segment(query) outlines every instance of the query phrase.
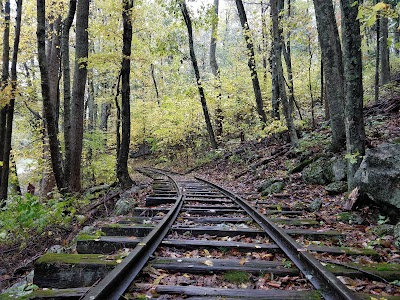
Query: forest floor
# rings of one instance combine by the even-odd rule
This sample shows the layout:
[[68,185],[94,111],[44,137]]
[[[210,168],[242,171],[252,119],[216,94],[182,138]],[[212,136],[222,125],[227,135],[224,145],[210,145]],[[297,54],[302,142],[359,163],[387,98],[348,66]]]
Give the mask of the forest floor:
[[[350,212],[343,210],[343,205],[346,199],[346,194],[328,195],[323,186],[307,184],[302,178],[301,173],[287,174],[289,170],[295,165],[299,153],[294,154],[286,140],[284,134],[258,140],[233,144],[221,151],[211,159],[192,170],[188,170],[186,163],[176,160],[169,164],[155,167],[167,167],[179,172],[186,172],[190,175],[197,175],[218,183],[248,200],[259,199],[283,206],[296,207],[307,207],[316,199],[322,199],[322,206],[315,214],[316,219],[320,221],[326,228],[335,229],[346,234],[345,245],[359,248],[371,248],[379,252],[381,262],[400,263],[400,252],[394,243],[394,239],[392,235],[378,233],[375,229],[385,219],[376,207],[363,207],[359,210]],[[33,236],[23,245],[0,246],[0,290],[26,275],[32,270],[34,260],[54,245],[66,246],[82,226],[76,223],[67,229],[56,226],[45,230],[48,234]],[[379,106],[375,105],[367,109],[366,125],[369,147],[385,142],[400,142],[400,115],[398,108],[393,112],[384,111],[391,103]],[[328,150],[325,142],[329,142],[330,131],[325,128],[320,128],[313,131],[303,133],[303,143],[304,151],[310,151],[315,154]],[[350,281],[343,279],[347,285],[355,290],[382,295],[400,295],[400,288],[393,286],[389,288],[385,285],[375,281],[365,280],[358,280]],[[285,189],[281,192],[267,196],[261,196],[257,189],[260,183],[270,178],[279,178],[285,182]],[[146,160],[136,159],[131,163],[136,167],[143,165],[154,166],[155,158],[150,156]],[[344,255],[329,258],[340,263],[345,263],[354,259]],[[145,186],[149,184],[149,180],[139,175],[135,175],[135,180]],[[143,203],[146,189],[136,195],[137,202]],[[355,259],[364,262],[370,262],[371,258],[362,256]],[[97,220],[91,218],[84,225],[89,225]],[[399,97],[395,102],[400,103]]]

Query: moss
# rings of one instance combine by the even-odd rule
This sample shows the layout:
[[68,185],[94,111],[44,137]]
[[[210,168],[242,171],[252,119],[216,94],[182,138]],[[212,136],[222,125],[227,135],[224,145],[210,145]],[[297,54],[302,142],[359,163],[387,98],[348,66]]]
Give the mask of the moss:
[[[347,263],[348,267],[353,267],[370,273],[375,274],[389,281],[393,281],[398,279],[400,272],[400,264],[390,263],[391,264],[385,263],[375,263],[367,264]],[[347,268],[343,266],[331,264],[327,264],[326,266],[329,270],[335,274],[343,274],[344,276],[355,277],[359,276],[355,269]]]
[[273,222],[280,224],[286,224],[295,226],[308,225],[318,225],[319,223],[318,221],[311,219],[273,219]]
[[111,265],[115,265],[117,264],[116,260],[121,259],[119,256],[100,255],[96,254],[66,254],[48,253],[39,258],[35,263],[35,265],[44,264],[94,264]]
[[224,280],[225,280],[231,283],[239,284],[244,283],[249,281],[249,279],[250,275],[248,273],[241,271],[232,271],[225,273],[223,276]]
[[83,233],[81,234],[79,234],[77,238],[78,241],[87,240],[94,240],[99,238],[101,236],[96,235],[92,235]]
[[346,254],[351,255],[358,255],[363,254],[361,255],[376,257],[374,258],[379,258],[380,256],[380,254],[376,251],[372,249],[368,249],[364,248],[363,249],[348,247],[340,247]]

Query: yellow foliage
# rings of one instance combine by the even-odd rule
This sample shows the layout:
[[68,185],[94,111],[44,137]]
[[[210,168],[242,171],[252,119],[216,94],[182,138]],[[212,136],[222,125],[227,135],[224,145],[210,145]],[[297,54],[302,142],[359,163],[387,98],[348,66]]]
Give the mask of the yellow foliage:
[[0,108],[1,108],[8,104],[10,101],[12,97],[12,88],[10,84],[6,86],[5,87],[1,92],[0,95]]

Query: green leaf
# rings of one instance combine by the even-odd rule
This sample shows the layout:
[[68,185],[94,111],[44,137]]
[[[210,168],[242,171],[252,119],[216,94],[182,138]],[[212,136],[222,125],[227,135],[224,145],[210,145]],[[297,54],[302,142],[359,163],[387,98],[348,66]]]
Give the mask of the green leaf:
[[386,9],[388,6],[389,5],[384,3],[384,2],[380,2],[378,3],[372,7],[373,11],[377,12],[381,10]]
[[377,16],[378,15],[374,14],[367,20],[366,25],[368,27],[370,27],[375,24],[377,17]]

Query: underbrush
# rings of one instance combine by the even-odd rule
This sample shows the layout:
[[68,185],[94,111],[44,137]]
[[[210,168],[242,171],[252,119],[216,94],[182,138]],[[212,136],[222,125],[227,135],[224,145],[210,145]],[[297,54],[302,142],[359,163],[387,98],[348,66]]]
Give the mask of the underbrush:
[[[62,197],[56,197],[49,199],[42,199],[26,192],[23,196],[17,195],[10,196],[4,208],[0,209],[0,242],[4,245],[9,245],[18,243],[22,244],[31,237],[43,234],[47,227],[69,228],[74,221],[79,221],[81,217],[79,213],[81,208],[89,203],[89,198]],[[51,235],[51,231],[46,233]]]

